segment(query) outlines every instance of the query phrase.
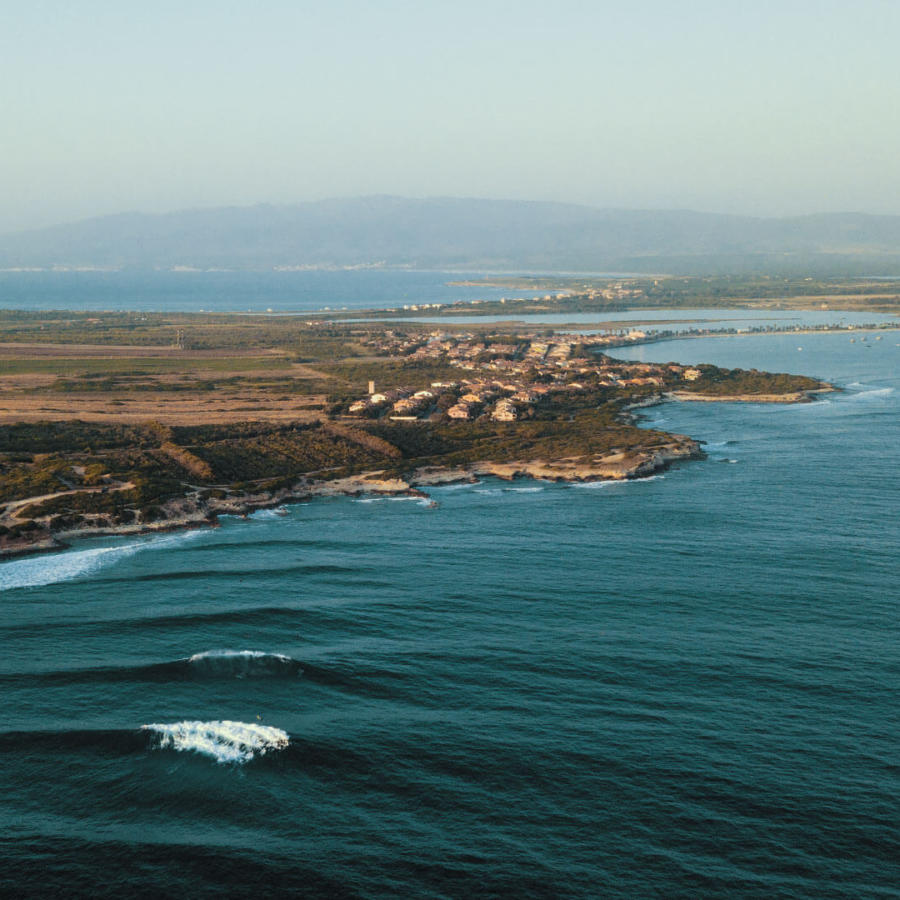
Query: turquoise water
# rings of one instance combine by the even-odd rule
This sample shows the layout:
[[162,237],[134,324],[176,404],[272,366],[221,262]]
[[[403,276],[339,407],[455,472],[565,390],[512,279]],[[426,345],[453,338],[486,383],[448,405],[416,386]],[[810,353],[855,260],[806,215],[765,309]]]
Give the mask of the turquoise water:
[[434,490],[441,507],[430,510],[414,500],[339,499],[294,506],[286,518],[265,512],[209,530],[124,541],[91,541],[58,555],[20,560],[0,566],[3,720],[0,732],[0,893],[70,896],[223,896],[281,891],[321,897],[897,897],[900,880],[898,728],[900,661],[898,480],[900,349],[892,333],[868,349],[833,334],[684,340],[629,349],[629,356],[802,372],[836,380],[846,391],[807,406],[668,404],[646,410],[649,423],[707,440],[708,460],[681,464],[650,480],[585,486],[493,481]]

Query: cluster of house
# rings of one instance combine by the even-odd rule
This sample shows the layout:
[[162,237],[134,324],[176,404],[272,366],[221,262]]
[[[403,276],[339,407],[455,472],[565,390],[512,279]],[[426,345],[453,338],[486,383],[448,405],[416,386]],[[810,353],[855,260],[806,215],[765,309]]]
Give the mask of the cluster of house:
[[[618,281],[609,283],[601,287],[587,284],[565,291],[554,293],[547,293],[541,296],[536,294],[526,297],[502,297],[498,302],[502,304],[532,303],[536,301],[546,301],[561,300],[575,297],[593,300],[613,301],[638,298],[645,295],[645,290],[634,282]],[[414,310],[418,309],[459,307],[489,303],[495,301],[475,299],[476,300],[458,300],[450,304],[424,304],[404,306],[404,309]],[[654,285],[659,283],[655,280]]]
[[362,342],[382,355],[419,360],[440,360],[465,367],[468,361],[474,367],[489,361],[496,363],[506,361],[514,362],[569,358],[577,349],[610,348],[646,341],[648,333],[638,329],[623,329],[603,333],[584,335],[555,335],[549,339],[532,334],[522,336],[484,337],[467,332],[449,334],[436,330],[428,334],[416,333],[409,334],[391,330]]
[[440,383],[434,383],[431,390],[421,390],[413,392],[402,387],[381,392],[374,392],[374,385],[366,397],[353,402],[348,409],[349,414],[359,415],[376,413],[390,409],[394,416],[402,418],[418,418],[421,413],[433,405],[438,395],[434,391],[439,388]]
[[[494,341],[471,335],[447,335],[435,332],[425,337],[411,337],[390,333],[376,340],[380,349],[403,359],[432,359],[474,373],[474,377],[461,377],[455,381],[433,381],[428,389],[415,390],[400,387],[378,392],[370,381],[368,394],[354,401],[347,410],[352,415],[412,420],[426,418],[437,413],[454,420],[470,420],[486,414],[495,421],[510,422],[531,414],[534,405],[551,394],[582,393],[602,387],[652,386],[662,388],[680,380],[693,381],[701,376],[701,370],[688,366],[613,361],[606,357],[587,357],[587,348],[605,345],[604,336],[556,335],[550,338],[528,335]],[[644,332],[630,332],[636,341]]]

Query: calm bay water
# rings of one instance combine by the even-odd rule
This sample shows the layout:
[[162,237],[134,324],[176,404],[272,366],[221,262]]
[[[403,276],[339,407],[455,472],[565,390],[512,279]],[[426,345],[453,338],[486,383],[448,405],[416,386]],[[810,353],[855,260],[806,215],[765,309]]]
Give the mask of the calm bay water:
[[341,499],[292,507],[287,518],[264,513],[211,530],[126,541],[89,541],[68,552],[0,565],[4,723],[0,732],[0,894],[215,896],[287,891],[321,897],[897,897],[900,893],[900,596],[897,449],[900,445],[899,338],[889,332],[869,349],[841,334],[698,339],[628,348],[634,358],[714,363],[820,375],[847,390],[808,406],[670,404],[646,410],[650,424],[707,440],[708,460],[682,464],[651,480],[586,486],[493,482],[434,490],[436,511],[413,500]]
[[[509,289],[450,285],[454,282],[485,277],[485,273],[390,270],[374,270],[271,272],[153,272],[124,270],[107,272],[0,272],[0,309],[61,310],[124,310],[174,312],[298,312],[322,310],[392,308],[405,305],[479,299],[500,299]],[[530,296],[536,293],[525,291],[516,296]]]
[[787,328],[826,326],[861,326],[884,323],[898,325],[898,318],[889,314],[835,309],[825,310],[772,310],[707,308],[632,310],[613,312],[567,313],[534,313],[518,314],[513,304],[506,315],[462,315],[407,318],[397,315],[399,320],[433,323],[474,324],[515,320],[534,325],[560,325],[565,327],[584,325],[586,330],[600,322],[622,322],[624,327],[633,322],[647,323],[653,329],[675,332],[690,328],[731,329],[743,330],[768,326]]

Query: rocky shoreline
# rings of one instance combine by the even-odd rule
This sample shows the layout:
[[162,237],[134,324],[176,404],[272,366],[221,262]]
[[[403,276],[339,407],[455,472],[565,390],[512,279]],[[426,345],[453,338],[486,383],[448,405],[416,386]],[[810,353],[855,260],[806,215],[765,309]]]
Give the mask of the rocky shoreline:
[[[471,483],[487,476],[505,480],[526,478],[563,482],[583,482],[642,478],[663,471],[674,461],[705,458],[700,443],[685,435],[669,434],[667,441],[651,448],[618,449],[591,460],[579,457],[501,461],[484,460],[460,467],[428,466],[414,469],[404,477],[388,477],[383,469],[337,479],[316,481],[301,477],[293,486],[273,491],[247,492],[227,491],[224,497],[209,496],[209,491],[197,489],[159,505],[159,518],[119,525],[82,523],[79,527],[50,533],[47,529],[12,540],[4,538],[0,544],[0,561],[26,555],[65,550],[71,541],[100,536],[134,536],[205,527],[217,527],[219,515],[246,516],[254,511],[326,497],[374,495],[429,498],[426,488],[456,483]],[[621,420],[633,422],[639,417],[637,410],[671,401],[696,402],[809,403],[818,395],[840,389],[824,384],[820,389],[778,394],[711,395],[686,391],[661,392],[621,408]]]
[[685,402],[739,402],[762,403],[806,403],[813,402],[818,394],[836,391],[835,387],[829,385],[813,390],[808,390],[777,394],[746,394],[726,395],[706,394],[688,391],[672,391],[662,396],[662,400],[675,400]]
[[153,521],[111,526],[83,527],[51,533],[44,531],[35,539],[25,538],[0,547],[0,560],[26,555],[67,549],[69,541],[99,536],[133,536],[204,527],[217,527],[219,515],[246,516],[255,511],[327,497],[374,495],[429,498],[425,488],[457,483],[473,483],[487,476],[509,481],[528,478],[560,482],[619,481],[645,477],[665,470],[674,461],[705,458],[700,443],[685,435],[672,434],[669,441],[650,449],[618,450],[590,460],[575,458],[522,460],[506,462],[482,461],[460,467],[429,466],[415,469],[406,477],[386,477],[383,470],[327,481],[310,481],[303,479],[291,487],[275,491],[232,493],[223,498],[204,497],[199,490],[160,505],[161,518]]

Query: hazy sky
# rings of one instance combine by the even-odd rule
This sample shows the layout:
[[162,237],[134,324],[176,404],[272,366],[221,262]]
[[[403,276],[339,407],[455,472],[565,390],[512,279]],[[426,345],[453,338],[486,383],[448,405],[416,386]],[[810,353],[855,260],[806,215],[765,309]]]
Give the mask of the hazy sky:
[[900,213],[900,0],[540,0],[409,0],[348,0],[275,2],[83,0],[0,1],[0,232],[111,212],[302,200],[379,193],[551,199],[614,207],[681,208],[772,215],[841,210]]

